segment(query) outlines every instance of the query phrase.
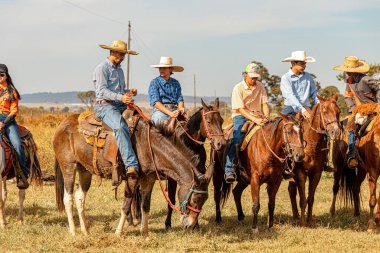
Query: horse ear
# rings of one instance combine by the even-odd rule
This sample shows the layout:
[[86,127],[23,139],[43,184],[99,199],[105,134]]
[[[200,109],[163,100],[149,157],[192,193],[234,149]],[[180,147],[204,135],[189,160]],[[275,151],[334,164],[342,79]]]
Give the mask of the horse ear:
[[202,98],[201,101],[203,109],[209,109],[207,105],[203,100]]
[[219,98],[216,98],[215,101],[215,105],[218,110],[219,108]]
[[286,115],[281,113],[280,114],[283,120],[288,121],[289,119],[290,118]]
[[318,95],[317,96],[318,100],[321,102],[325,102],[325,99],[322,97]]

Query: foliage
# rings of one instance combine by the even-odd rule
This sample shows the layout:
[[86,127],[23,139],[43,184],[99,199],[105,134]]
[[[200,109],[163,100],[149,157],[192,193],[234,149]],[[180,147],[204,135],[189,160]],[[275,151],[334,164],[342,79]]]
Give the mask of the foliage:
[[323,97],[324,98],[328,98],[336,94],[338,94],[338,99],[337,103],[341,111],[340,117],[345,117],[348,113],[348,108],[344,100],[344,96],[341,94],[339,92],[338,88],[335,86],[326,86],[325,88],[321,88],[319,91],[319,95]]
[[95,91],[89,90],[91,91],[79,92],[77,94],[77,98],[80,99],[83,104],[85,104],[88,110],[93,110],[93,108],[95,104]]

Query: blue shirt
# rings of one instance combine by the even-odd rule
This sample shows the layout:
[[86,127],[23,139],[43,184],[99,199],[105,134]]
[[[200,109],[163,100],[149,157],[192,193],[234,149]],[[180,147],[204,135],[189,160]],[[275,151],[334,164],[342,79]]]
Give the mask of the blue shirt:
[[93,80],[95,88],[96,97],[96,101],[105,100],[121,101],[122,95],[126,93],[126,89],[124,75],[123,71],[120,64],[116,65],[112,63],[108,58],[107,60],[98,65],[95,69],[93,76]]
[[314,103],[320,102],[316,96],[318,94],[316,86],[310,74],[306,72],[301,73],[299,76],[295,75],[291,69],[287,73],[282,76],[281,81],[280,87],[282,94],[284,98],[284,106],[291,106],[296,113],[300,110],[305,111],[304,105],[310,107],[311,105],[309,101],[310,97]]
[[166,81],[165,79],[159,76],[152,80],[150,84],[148,93],[149,95],[150,104],[153,108],[156,102],[160,102],[164,104],[177,104],[184,101],[182,95],[180,83],[175,79],[174,78],[170,78]]

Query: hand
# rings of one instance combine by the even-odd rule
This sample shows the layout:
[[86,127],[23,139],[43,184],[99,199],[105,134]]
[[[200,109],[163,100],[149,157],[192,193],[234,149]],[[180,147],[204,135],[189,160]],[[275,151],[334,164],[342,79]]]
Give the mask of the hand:
[[180,112],[179,110],[174,110],[176,111],[171,111],[169,115],[171,118],[177,118],[179,116]]
[[125,94],[123,95],[122,96],[122,102],[126,104],[133,103],[134,103],[134,101],[130,95],[129,94]]
[[306,110],[303,112],[302,113],[303,117],[306,119],[310,119],[310,113]]
[[1,131],[4,127],[5,126],[3,122],[0,122],[0,129]]
[[254,122],[258,125],[261,126],[263,126],[268,120],[265,118],[255,118]]
[[136,96],[137,94],[137,89],[136,88],[132,88],[130,92],[132,95],[132,96]]
[[185,108],[184,107],[181,107],[177,109],[179,110],[181,115],[183,115],[187,112],[185,112]]

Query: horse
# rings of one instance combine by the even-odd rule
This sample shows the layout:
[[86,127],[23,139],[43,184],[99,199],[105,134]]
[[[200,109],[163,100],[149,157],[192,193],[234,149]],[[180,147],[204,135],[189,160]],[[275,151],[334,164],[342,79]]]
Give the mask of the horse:
[[[189,148],[200,157],[200,162],[197,167],[204,167],[206,162],[207,155],[204,145],[206,138],[210,139],[211,147],[211,159],[212,157],[212,152],[216,152],[222,149],[225,145],[225,141],[222,128],[223,120],[218,109],[219,109],[219,99],[215,99],[214,106],[209,106],[202,101],[202,107],[195,112],[185,124],[184,126],[179,125],[175,130],[175,134],[178,135],[187,146]],[[171,202],[175,205],[175,198],[177,182],[171,178],[168,178],[168,194]],[[165,227],[167,231],[171,228],[171,218],[173,209],[168,203],[168,208],[167,217],[165,221]],[[220,188],[214,186],[214,191]]]
[[[294,170],[295,175],[294,180],[289,182],[288,190],[291,201],[293,217],[294,221],[300,218],[299,226],[305,226],[305,212],[306,206],[308,207],[307,220],[307,225],[311,226],[312,220],[312,214],[315,192],[320,180],[325,162],[327,157],[327,151],[329,148],[329,143],[328,138],[334,141],[338,139],[340,135],[340,127],[339,120],[340,110],[337,104],[338,94],[326,99],[318,96],[319,102],[313,106],[310,116],[310,120],[304,120],[302,123],[303,134],[306,145],[304,150],[305,152],[305,157],[301,163],[296,163]],[[296,201],[297,189],[300,196],[301,217],[299,214]],[[308,196],[306,200],[305,188],[307,177],[309,180],[309,185]]]
[[[294,162],[301,162],[304,156],[302,135],[302,131],[300,125],[302,116],[299,112],[295,117],[292,116],[280,115],[283,116],[267,123],[254,133],[251,140],[243,151],[238,152],[241,166],[239,173],[238,182],[233,190],[233,194],[238,214],[238,220],[244,220],[244,214],[242,209],[241,198],[244,189],[249,185],[251,186],[252,204],[253,219],[252,228],[252,233],[256,234],[259,232],[257,223],[260,206],[259,196],[261,184],[267,183],[267,191],[269,199],[268,204],[268,227],[270,230],[273,226],[276,195],[282,180],[282,173],[285,165]],[[225,184],[223,196],[228,196],[231,184]]]
[[[205,173],[205,167],[199,172],[196,167],[199,159],[176,135],[166,136],[163,128],[151,127],[152,123],[144,118],[144,121],[140,120],[136,125],[131,140],[140,165],[141,171],[140,185],[142,194],[142,214],[141,233],[145,235],[148,233],[148,220],[150,208],[150,198],[155,179],[155,172],[167,175],[177,180],[179,187],[179,199],[184,205],[181,218],[184,227],[191,227],[195,225],[200,211],[208,196],[207,193],[209,173],[204,176],[205,180],[199,180],[194,174]],[[53,138],[53,145],[56,159],[55,168],[56,178],[55,182],[57,207],[59,211],[66,210],[69,226],[70,235],[75,235],[75,227],[73,217],[73,196],[75,176],[77,171],[79,175],[79,186],[75,195],[81,230],[83,234],[88,235],[88,231],[84,209],[86,195],[90,187],[92,176],[95,172],[93,165],[93,147],[85,142],[84,137],[78,132],[78,114],[74,114],[63,120],[57,129]],[[116,230],[116,234],[120,234],[124,225],[126,214],[126,208],[131,204],[126,202],[131,199],[129,184],[125,184],[125,195],[119,224]],[[100,169],[99,176],[103,178],[111,178],[113,164],[101,156],[98,156],[97,163]],[[159,168],[156,172],[154,167]]]
[[[5,209],[5,204],[7,197],[8,190],[7,189],[7,180],[17,177],[18,173],[22,173],[18,160],[17,162],[17,156],[11,144],[3,132],[0,135],[0,174],[1,178],[0,183],[0,227],[4,228],[6,224]],[[42,186],[42,174],[39,161],[37,154],[37,148],[32,135],[28,129],[22,126],[19,126],[20,133],[26,156],[27,164],[30,171],[30,181],[33,186]],[[24,216],[24,202],[26,193],[26,189],[19,188],[19,207],[17,220],[22,223]]]

